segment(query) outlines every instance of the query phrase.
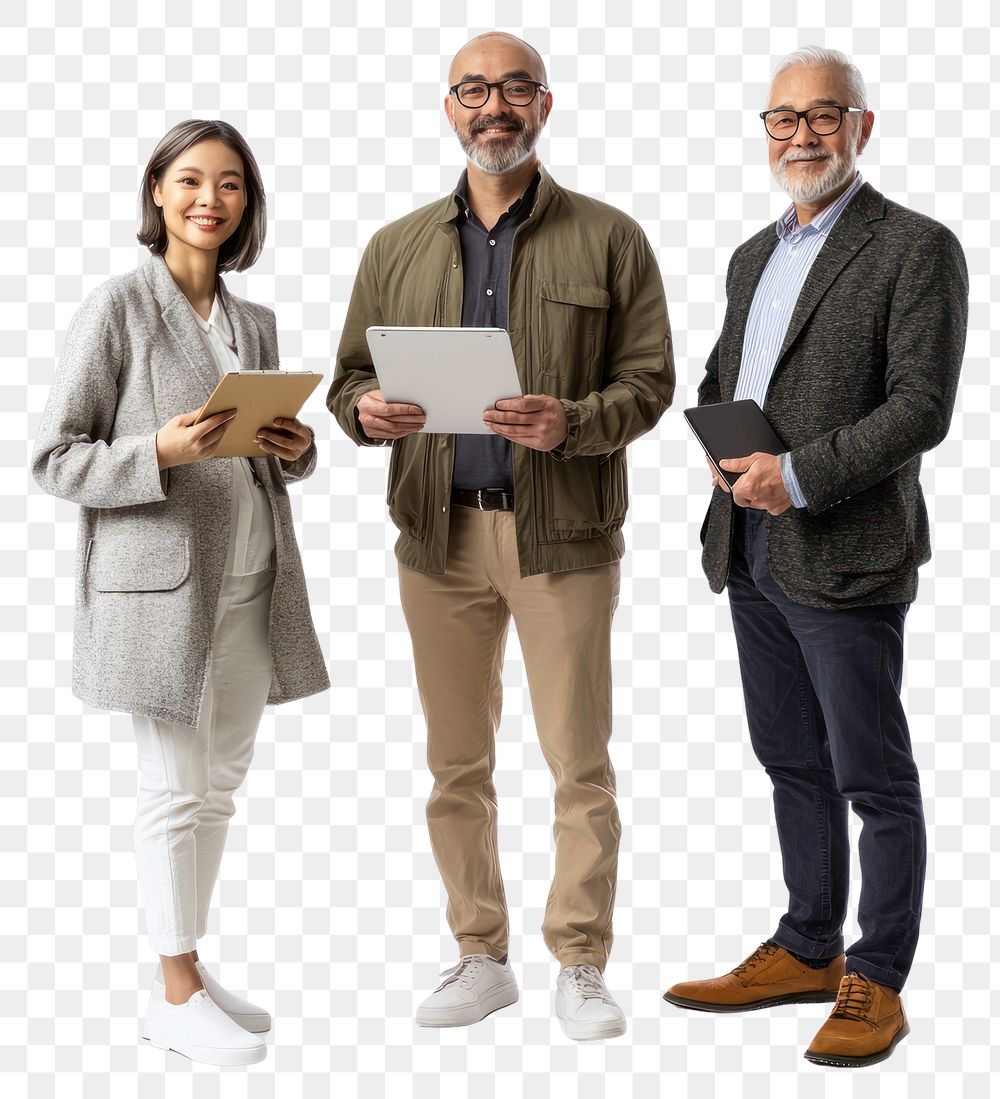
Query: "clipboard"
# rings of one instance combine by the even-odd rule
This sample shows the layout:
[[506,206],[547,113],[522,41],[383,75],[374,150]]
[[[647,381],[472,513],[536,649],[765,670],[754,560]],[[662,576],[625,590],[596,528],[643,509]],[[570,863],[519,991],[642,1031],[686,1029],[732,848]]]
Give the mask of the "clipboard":
[[263,371],[235,371],[226,373],[200,411],[195,422],[199,423],[214,413],[237,409],[237,414],[229,423],[214,457],[265,457],[269,455],[252,441],[258,429],[269,425],[277,417],[296,418],[306,400],[324,376],[320,373],[267,370]]
[[731,487],[742,474],[720,469],[719,462],[725,459],[744,457],[755,452],[778,455],[788,450],[774,430],[755,400],[748,399],[704,405],[684,410],[684,416],[716,471]]
[[420,406],[427,416],[423,431],[429,433],[492,434],[482,420],[483,412],[494,407],[497,400],[523,396],[508,333],[501,328],[373,326],[366,330],[367,341],[383,397],[387,402],[409,403]]

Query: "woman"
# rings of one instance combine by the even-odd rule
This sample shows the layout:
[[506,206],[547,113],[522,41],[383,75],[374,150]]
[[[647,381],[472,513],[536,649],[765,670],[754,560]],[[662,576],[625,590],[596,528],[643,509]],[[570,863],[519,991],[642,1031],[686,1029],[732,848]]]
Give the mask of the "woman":
[[73,691],[91,706],[131,712],[141,772],[135,832],[139,877],[150,940],[160,959],[144,1027],[145,1040],[212,1064],[249,1064],[264,1058],[269,1014],[225,990],[199,960],[195,941],[204,934],[235,794],[247,771],[263,704],[290,701],[330,686],[312,622],[285,484],[309,476],[317,460],[311,430],[295,419],[261,427],[257,440],[267,459],[213,458],[231,413],[221,413],[195,425],[197,413],[225,371],[278,368],[275,318],[272,311],[229,295],[218,273],[249,268],[260,254],[266,227],[265,196],[257,165],[241,134],[224,122],[191,120],[175,126],[159,143],[142,178],[139,239],[153,254],[137,271],[105,282],[87,298],[71,324],[34,450],[33,473],[43,490],[81,505],[76,573]]

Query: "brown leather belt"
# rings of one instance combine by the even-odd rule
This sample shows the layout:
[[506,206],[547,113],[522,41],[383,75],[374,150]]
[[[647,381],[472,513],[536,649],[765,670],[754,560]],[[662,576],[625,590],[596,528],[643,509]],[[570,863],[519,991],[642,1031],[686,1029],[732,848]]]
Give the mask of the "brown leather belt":
[[451,495],[452,502],[459,505],[480,510],[505,510],[512,511],[514,507],[514,498],[512,493],[496,489],[483,489],[475,490],[453,489]]

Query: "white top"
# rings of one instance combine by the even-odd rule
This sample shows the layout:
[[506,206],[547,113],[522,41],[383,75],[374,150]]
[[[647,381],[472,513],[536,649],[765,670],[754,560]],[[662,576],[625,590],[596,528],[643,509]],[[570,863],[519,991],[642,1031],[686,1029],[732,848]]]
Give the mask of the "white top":
[[[272,511],[265,490],[255,481],[253,469],[246,458],[232,457],[231,529],[225,571],[229,575],[242,576],[270,569],[275,546]],[[205,320],[191,307],[192,313],[221,378],[228,372],[241,369],[232,324],[217,294],[209,318]]]

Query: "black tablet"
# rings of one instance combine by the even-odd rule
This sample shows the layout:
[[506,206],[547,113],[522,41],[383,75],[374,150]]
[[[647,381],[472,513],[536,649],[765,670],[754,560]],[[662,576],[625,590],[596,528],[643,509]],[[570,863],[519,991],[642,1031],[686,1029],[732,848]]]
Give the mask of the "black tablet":
[[684,416],[718,473],[731,487],[742,474],[723,470],[717,464],[724,459],[744,457],[755,452],[779,454],[788,450],[776,433],[755,400],[747,400],[710,404],[684,410]]

